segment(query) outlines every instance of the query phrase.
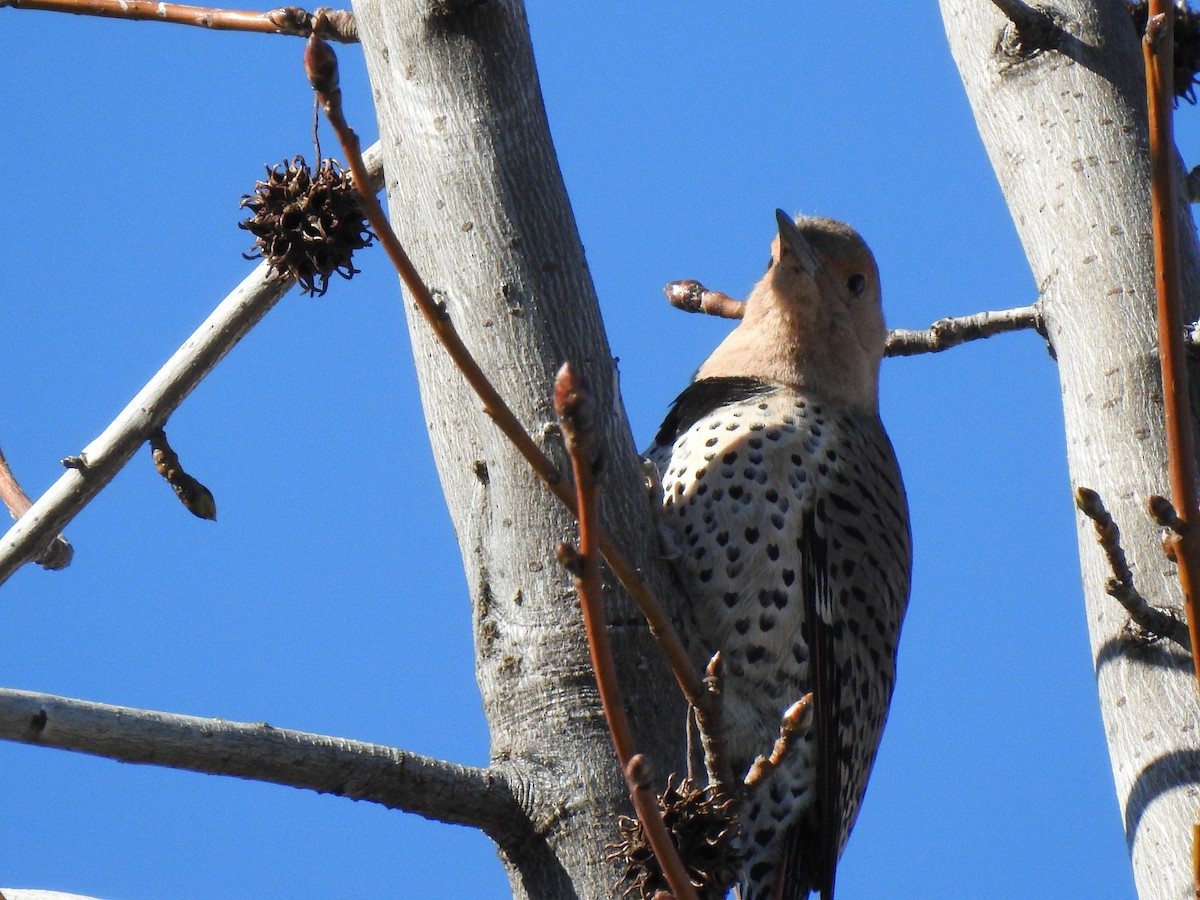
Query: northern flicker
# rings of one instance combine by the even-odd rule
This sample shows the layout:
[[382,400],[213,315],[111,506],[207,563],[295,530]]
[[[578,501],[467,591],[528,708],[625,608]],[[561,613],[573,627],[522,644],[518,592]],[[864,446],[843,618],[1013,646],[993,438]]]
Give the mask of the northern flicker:
[[661,478],[664,528],[675,549],[675,564],[694,612],[697,635],[706,653],[721,652],[724,659],[724,745],[739,778],[778,738],[782,712],[812,692],[813,725],[778,769],[745,799],[741,814],[747,856],[738,889],[741,900],[803,900],[812,890],[831,900],[836,865],[857,814],[885,722],[894,684],[896,645],[909,593],[911,548],[906,498],[894,451],[878,416],[878,375],[886,337],[877,267],[868,246],[853,229],[832,219],[788,216],[779,210],[769,269],[745,302],[743,319],[705,362],[671,409],[648,453]]

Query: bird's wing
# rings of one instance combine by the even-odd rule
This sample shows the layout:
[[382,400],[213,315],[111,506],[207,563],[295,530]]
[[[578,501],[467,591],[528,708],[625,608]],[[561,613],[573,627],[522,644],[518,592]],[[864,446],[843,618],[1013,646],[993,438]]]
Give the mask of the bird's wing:
[[823,499],[819,498],[815,509],[805,513],[800,541],[801,545],[806,641],[809,647],[809,675],[814,705],[813,727],[816,731],[816,802],[813,815],[805,817],[791,829],[785,854],[787,871],[797,877],[787,877],[782,900],[807,897],[809,889],[818,891],[822,900],[832,900],[843,816],[842,793],[843,774],[840,770],[844,740],[839,728],[839,710],[842,686],[833,640],[834,618],[834,598],[830,587],[827,540],[817,526],[817,519],[823,519]]
[[719,408],[776,390],[778,385],[762,379],[747,377],[714,377],[693,381],[675,400],[655,438],[654,445],[660,448],[668,448],[695,423]]

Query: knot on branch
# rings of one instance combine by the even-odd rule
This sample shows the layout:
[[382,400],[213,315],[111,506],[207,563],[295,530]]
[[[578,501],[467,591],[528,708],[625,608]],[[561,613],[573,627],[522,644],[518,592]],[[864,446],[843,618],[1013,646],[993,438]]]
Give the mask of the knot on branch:
[[992,0],[995,4],[1010,21],[1011,28],[1007,29],[1001,40],[1001,49],[1009,56],[1029,58],[1043,51],[1056,49],[1062,44],[1065,36],[1061,23],[1049,9],[1031,6],[1019,0]]

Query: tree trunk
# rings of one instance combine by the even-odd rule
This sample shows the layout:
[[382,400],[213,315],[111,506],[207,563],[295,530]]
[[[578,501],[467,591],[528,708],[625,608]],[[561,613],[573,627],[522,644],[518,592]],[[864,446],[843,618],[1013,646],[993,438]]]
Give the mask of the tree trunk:
[[[1156,605],[1182,608],[1174,567],[1163,558],[1158,531],[1144,512],[1148,495],[1169,493],[1155,319],[1144,73],[1138,37],[1123,0],[1062,0],[1052,8],[1066,35],[1059,48],[1028,54],[1014,46],[1014,29],[987,0],[940,0],[946,31],[982,137],[1016,225],[1039,289],[1050,343],[1059,365],[1072,485],[1098,490],[1122,530],[1123,544],[1142,594]],[[1165,641],[1146,647],[1125,637],[1126,612],[1104,591],[1110,572],[1088,519],[1077,516],[1083,586],[1100,698],[1116,785],[1140,898],[1193,898],[1191,827],[1199,812],[1200,746],[1197,690],[1189,655]],[[1200,268],[1194,234],[1188,227],[1180,247],[1188,321],[1196,319]],[[1038,627],[1037,604],[1030,602],[1030,628]],[[1038,602],[1058,602],[1058,598],[1030,598]]]
[[[522,5],[514,0],[359,0],[355,4],[377,110],[392,221],[412,258],[478,360],[526,427],[567,473],[550,393],[556,368],[567,359],[580,367],[595,396],[597,442],[603,454],[604,519],[670,608],[672,581],[655,557],[658,541],[585,259],[550,139]],[[555,563],[555,546],[577,535],[573,519],[540,484],[494,426],[410,303],[408,321],[431,442],[470,583],[479,683],[491,734],[491,758],[527,787],[528,830],[499,842],[516,897],[612,897],[621,869],[604,858],[604,846],[616,839],[615,816],[627,810],[627,795],[599,706],[578,607],[567,574]],[[639,743],[661,778],[684,758],[685,708],[637,610],[617,591],[608,592],[616,660]]]

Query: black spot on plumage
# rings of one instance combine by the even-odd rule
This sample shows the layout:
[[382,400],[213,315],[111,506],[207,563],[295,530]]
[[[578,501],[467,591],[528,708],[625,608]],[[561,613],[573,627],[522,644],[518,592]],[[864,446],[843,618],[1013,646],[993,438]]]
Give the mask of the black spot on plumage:
[[745,529],[744,535],[746,542],[752,544],[756,543],[759,537],[759,530],[754,527],[749,527]]
[[771,630],[776,625],[777,621],[776,617],[766,613],[762,613],[759,618],[759,627],[761,631],[766,632]]
[[[744,494],[744,488],[740,485],[731,485],[728,491],[730,499],[737,500]],[[717,499],[716,495],[714,492],[714,498]]]
[[795,572],[791,569],[784,569],[782,573],[782,579],[785,586],[792,586],[795,580]]
[[726,606],[732,609],[736,606],[739,600],[739,594],[736,592],[725,592],[723,595],[723,601]]
[[775,544],[768,544],[767,549],[767,557],[772,561],[776,561],[779,559],[780,553],[779,547]]
[[737,620],[734,626],[738,634],[745,635],[748,631],[750,627],[751,621],[749,617],[745,617]]
[[751,664],[755,664],[761,661],[764,657],[766,653],[765,647],[761,645],[752,645],[747,648],[746,655],[746,661]]
[[732,465],[737,459],[737,455],[736,451],[732,451],[725,453],[722,457],[722,463],[726,465]]

